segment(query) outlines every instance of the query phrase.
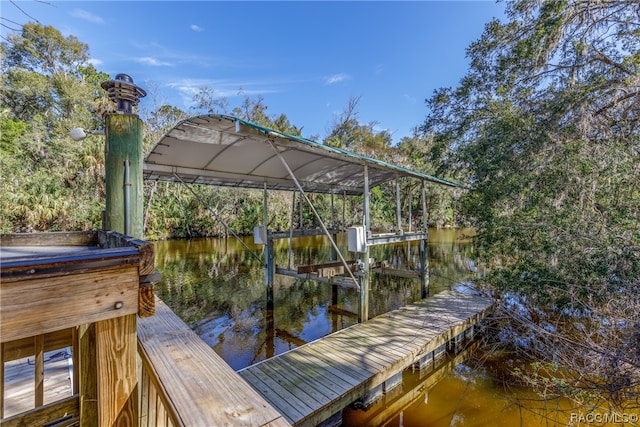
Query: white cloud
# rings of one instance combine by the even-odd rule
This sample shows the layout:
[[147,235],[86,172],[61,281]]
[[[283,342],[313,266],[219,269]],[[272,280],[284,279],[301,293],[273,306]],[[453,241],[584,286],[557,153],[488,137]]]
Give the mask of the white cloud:
[[382,73],[384,70],[384,64],[377,64],[375,67],[374,73],[377,75],[382,74]]
[[82,9],[76,8],[70,13],[73,17],[94,23],[99,24],[104,24],[105,22],[103,18],[99,16],[92,14],[92,13]]
[[324,80],[326,85],[331,85],[343,82],[347,80],[350,80],[351,78],[348,74],[344,73],[339,73],[325,78]]
[[169,62],[165,62],[161,61],[156,58],[152,57],[140,57],[133,59],[137,62],[148,65],[153,66],[173,66],[173,64]]
[[88,60],[89,64],[90,64],[97,68],[98,67],[103,64],[103,61],[95,58],[92,58]]
[[196,24],[193,24],[190,26],[191,30],[192,30],[196,32],[203,32],[204,30],[205,29],[201,27]]

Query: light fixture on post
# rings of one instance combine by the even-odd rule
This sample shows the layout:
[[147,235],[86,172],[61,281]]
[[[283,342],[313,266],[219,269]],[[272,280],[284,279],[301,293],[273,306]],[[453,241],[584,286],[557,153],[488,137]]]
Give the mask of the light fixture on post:
[[88,135],[103,135],[105,134],[104,130],[86,130],[80,127],[76,127],[69,132],[69,137],[70,135],[71,139],[77,142],[84,140]]
[[120,73],[122,74],[117,74],[113,80],[102,82],[101,87],[108,92],[109,99],[116,103],[116,113],[132,114],[133,107],[138,105],[139,99],[146,96],[146,92],[138,86],[134,84],[133,80],[129,75]]

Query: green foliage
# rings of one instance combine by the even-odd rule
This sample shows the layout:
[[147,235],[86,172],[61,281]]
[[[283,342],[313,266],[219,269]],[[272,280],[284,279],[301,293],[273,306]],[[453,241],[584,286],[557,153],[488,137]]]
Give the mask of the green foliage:
[[60,230],[96,228],[99,224],[103,193],[102,175],[104,166],[102,144],[94,138],[89,138],[80,144],[71,141],[67,134],[72,127],[80,126],[91,128],[102,121],[93,113],[104,98],[98,83],[105,77],[88,64],[88,47],[73,37],[63,37],[55,28],[30,23],[24,25],[21,34],[13,34],[2,46],[2,76],[0,122],[1,135],[0,140],[0,168],[3,190],[0,196],[0,231]]
[[[450,168],[473,188],[460,199],[463,213],[477,231],[478,249],[491,271],[481,279],[501,294],[518,294],[529,313],[527,317],[502,306],[499,336],[506,330],[521,331],[525,341],[532,337],[532,344],[525,348],[515,339],[513,347],[572,375],[576,380],[570,383],[555,368],[541,376],[528,376],[529,383],[543,392],[551,388],[560,395],[576,397],[583,390],[590,390],[590,395],[604,396],[617,404],[638,394],[637,344],[632,334],[637,334],[640,278],[640,110],[640,70],[637,56],[640,49],[640,22],[635,1],[595,2],[515,0],[507,3],[508,22],[491,21],[480,38],[467,49],[471,67],[457,88],[441,88],[426,102],[430,110],[420,131],[432,144],[430,153],[442,168]],[[589,318],[579,329],[570,327],[579,320],[565,317],[578,313]],[[544,318],[549,323],[544,327],[537,322]]]
[[518,290],[534,296],[543,304],[586,304],[592,299],[605,300],[613,287],[640,279],[638,217],[639,192],[638,75],[637,53],[640,48],[639,24],[633,1],[589,3],[556,1],[546,2],[513,1],[508,4],[507,13],[511,21],[504,24],[494,21],[488,24],[481,39],[471,45],[468,51],[472,66],[458,88],[439,89],[428,102],[430,112],[422,128],[424,135],[434,141],[433,153],[474,186],[463,199],[464,212],[478,230],[479,241],[487,260],[495,267],[488,279],[503,290]]

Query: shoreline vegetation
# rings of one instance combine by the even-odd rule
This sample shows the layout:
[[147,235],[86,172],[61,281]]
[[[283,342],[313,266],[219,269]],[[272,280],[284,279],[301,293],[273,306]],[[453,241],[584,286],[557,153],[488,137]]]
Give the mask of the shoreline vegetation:
[[[640,408],[640,76],[640,19],[636,0],[596,2],[514,0],[505,2],[505,20],[488,22],[481,37],[468,47],[469,70],[456,87],[441,88],[426,100],[425,122],[416,126],[412,136],[395,143],[388,131],[377,131],[374,123],[361,124],[357,112],[359,97],[350,98],[323,138],[313,137],[321,142],[469,185],[469,192],[428,186],[429,225],[471,227],[476,231],[477,264],[486,271],[477,286],[503,298],[490,335],[506,334],[496,343],[540,362],[539,374],[521,376],[543,399],[560,395],[579,400],[602,400],[614,406],[630,401]],[[72,128],[100,129],[111,105],[100,85],[111,77],[91,65],[88,45],[51,27],[28,22],[1,43],[0,128],[0,232],[86,230],[99,228],[104,196],[104,147],[101,137],[90,137],[78,145],[67,136]],[[223,229],[188,191],[177,185],[145,182],[145,228],[148,239],[226,235]],[[228,114],[296,136],[303,128],[290,122],[285,114],[270,114],[263,98],[246,98],[234,108],[207,87],[194,96],[194,109],[185,112],[172,105],[149,105],[138,111],[145,124],[144,139],[147,150],[178,121],[192,115],[212,113]],[[239,234],[249,234],[262,220],[262,192],[194,186],[193,190]],[[395,223],[395,189],[383,186],[371,189],[372,223],[391,226]],[[270,229],[289,229],[291,195],[275,194],[270,199]],[[344,207],[348,224],[359,218],[362,201],[352,197]],[[310,196],[324,218],[330,215],[330,201],[319,194]],[[306,210],[294,219],[295,224],[313,228],[313,216]],[[402,209],[418,220],[420,207],[415,203]],[[412,191],[410,182],[400,183],[404,195]],[[514,295],[519,304],[514,306],[508,295]],[[335,209],[343,210],[341,199]]]

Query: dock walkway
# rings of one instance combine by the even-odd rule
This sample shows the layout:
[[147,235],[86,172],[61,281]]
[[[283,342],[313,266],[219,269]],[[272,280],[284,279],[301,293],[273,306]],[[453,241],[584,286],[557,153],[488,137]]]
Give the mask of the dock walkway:
[[490,298],[447,291],[426,299],[382,315],[362,324],[358,324],[239,371],[240,375],[280,413],[293,425],[317,425],[353,402],[384,386],[386,381],[396,377],[405,369],[432,355],[435,351],[476,324],[493,307],[494,301]]

